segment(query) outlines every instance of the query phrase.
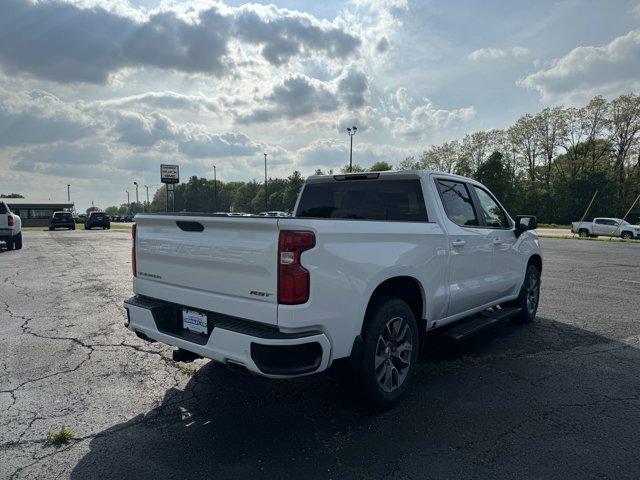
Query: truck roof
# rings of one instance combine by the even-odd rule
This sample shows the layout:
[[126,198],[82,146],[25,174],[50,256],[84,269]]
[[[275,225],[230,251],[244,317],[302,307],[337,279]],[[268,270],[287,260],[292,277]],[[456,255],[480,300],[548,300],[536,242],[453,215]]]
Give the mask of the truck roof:
[[451,173],[431,170],[399,170],[397,171],[366,172],[342,173],[327,175],[313,175],[306,178],[307,183],[317,183],[340,180],[343,180],[351,178],[357,179],[359,177],[370,179],[379,178],[377,179],[393,178],[398,179],[411,177],[415,178],[416,176],[423,177],[433,174],[444,175],[466,181],[473,180],[466,177]]

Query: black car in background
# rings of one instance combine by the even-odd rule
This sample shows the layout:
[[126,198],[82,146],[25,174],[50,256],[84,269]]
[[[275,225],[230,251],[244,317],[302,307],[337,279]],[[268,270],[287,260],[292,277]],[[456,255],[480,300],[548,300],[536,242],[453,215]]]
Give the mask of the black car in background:
[[65,212],[62,211],[58,212],[54,212],[53,216],[51,217],[49,226],[49,230],[54,230],[57,228],[66,228],[70,230],[75,230],[75,221],[71,212]]
[[110,229],[110,219],[108,214],[104,212],[97,212],[95,211],[90,213],[85,222],[85,229],[91,229],[95,227],[106,229]]

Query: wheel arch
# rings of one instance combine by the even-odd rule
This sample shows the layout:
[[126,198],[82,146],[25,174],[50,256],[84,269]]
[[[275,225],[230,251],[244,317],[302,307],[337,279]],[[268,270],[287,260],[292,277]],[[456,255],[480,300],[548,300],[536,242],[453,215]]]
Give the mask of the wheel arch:
[[364,319],[361,330],[361,334],[364,333],[371,319],[373,311],[380,300],[387,297],[397,298],[406,302],[414,313],[421,334],[425,331],[424,319],[425,303],[425,296],[422,285],[415,277],[409,276],[397,276],[386,279],[375,288],[370,297],[365,312]]
[[542,274],[542,256],[536,253],[530,256],[527,263],[527,267],[530,265],[534,265],[537,269],[540,275],[541,274]]

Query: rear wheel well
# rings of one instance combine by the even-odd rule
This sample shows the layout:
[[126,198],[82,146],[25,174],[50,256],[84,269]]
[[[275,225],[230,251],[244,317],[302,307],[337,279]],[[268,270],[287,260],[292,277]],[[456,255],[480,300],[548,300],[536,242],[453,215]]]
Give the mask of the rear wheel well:
[[372,294],[368,303],[361,333],[364,333],[379,301],[385,298],[396,298],[405,301],[414,313],[420,333],[424,332],[423,317],[424,302],[422,288],[415,278],[403,276],[404,277],[394,277],[386,280],[377,287]]
[[534,265],[538,271],[538,272],[541,276],[542,272],[542,259],[540,255],[536,254],[534,254],[529,258],[527,266],[530,265]]

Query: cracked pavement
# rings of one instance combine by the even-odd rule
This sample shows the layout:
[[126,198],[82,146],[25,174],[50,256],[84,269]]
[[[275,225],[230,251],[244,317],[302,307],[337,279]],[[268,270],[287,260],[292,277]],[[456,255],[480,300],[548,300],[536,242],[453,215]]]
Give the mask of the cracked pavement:
[[[232,372],[205,360],[194,362],[194,376],[170,360],[170,347],[142,342],[124,328],[122,300],[130,295],[130,245],[127,231],[79,231],[71,232],[26,232],[22,251],[0,251],[0,478],[214,478],[371,479],[456,478],[639,478],[640,470],[640,245],[616,243],[542,239],[545,257],[541,303],[537,321],[526,327],[502,323],[454,349],[435,337],[428,340],[429,351],[410,394],[400,406],[381,414],[365,410],[350,390],[330,374],[278,382]],[[47,443],[46,433],[64,426],[75,432],[72,442],[57,448]]]

